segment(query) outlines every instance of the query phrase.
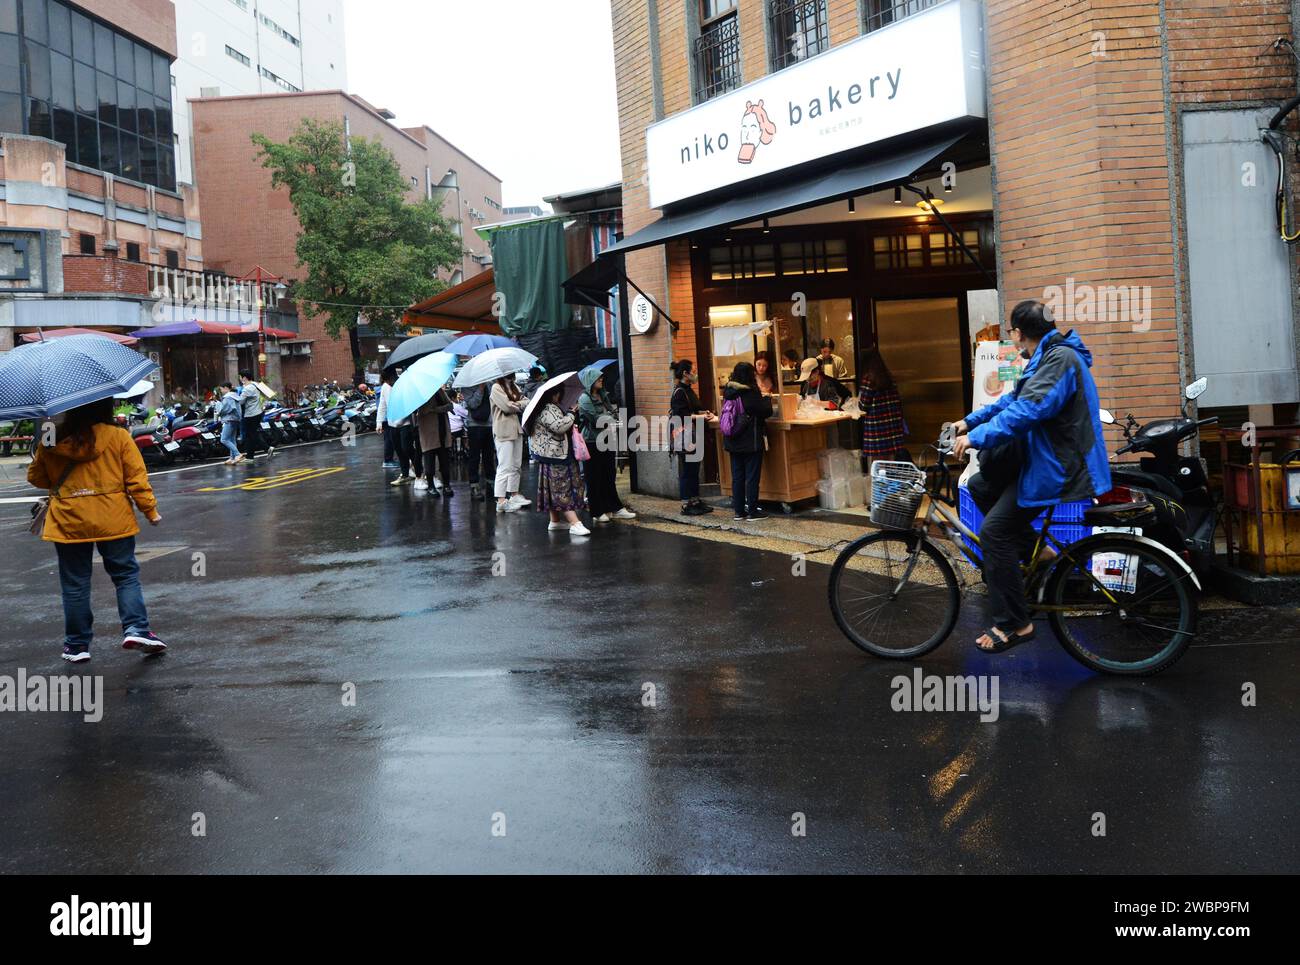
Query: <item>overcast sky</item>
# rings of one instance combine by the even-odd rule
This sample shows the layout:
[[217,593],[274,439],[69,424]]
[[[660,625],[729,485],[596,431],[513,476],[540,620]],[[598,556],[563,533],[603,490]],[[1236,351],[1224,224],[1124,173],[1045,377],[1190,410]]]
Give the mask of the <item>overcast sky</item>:
[[563,0],[562,4],[528,0],[345,0],[349,91],[395,113],[400,126],[428,125],[502,179],[504,205],[541,204],[544,196],[621,181],[609,0]]

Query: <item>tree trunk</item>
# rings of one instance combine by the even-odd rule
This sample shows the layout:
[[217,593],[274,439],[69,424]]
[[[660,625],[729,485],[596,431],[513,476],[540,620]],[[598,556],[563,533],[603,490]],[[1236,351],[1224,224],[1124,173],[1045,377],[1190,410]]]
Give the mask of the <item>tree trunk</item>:
[[364,378],[364,366],[362,360],[362,355],[357,326],[354,325],[349,328],[349,338],[350,346],[353,362],[353,385]]

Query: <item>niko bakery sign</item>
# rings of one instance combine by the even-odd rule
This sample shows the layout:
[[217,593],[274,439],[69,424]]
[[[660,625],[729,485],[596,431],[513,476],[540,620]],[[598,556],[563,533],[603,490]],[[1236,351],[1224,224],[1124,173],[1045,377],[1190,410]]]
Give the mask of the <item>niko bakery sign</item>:
[[985,85],[981,13],[976,0],[952,1],[881,29],[650,126],[646,134],[650,203],[655,208],[899,135],[957,119],[985,117]]

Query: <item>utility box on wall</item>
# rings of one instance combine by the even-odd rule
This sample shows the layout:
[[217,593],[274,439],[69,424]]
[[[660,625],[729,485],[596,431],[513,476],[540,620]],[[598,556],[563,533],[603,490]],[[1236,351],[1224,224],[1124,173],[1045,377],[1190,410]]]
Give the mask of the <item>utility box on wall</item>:
[[1260,137],[1274,110],[1189,111],[1183,115],[1184,171],[1191,318],[1196,377],[1209,377],[1209,387],[1199,401],[1202,406],[1262,405],[1300,402],[1293,317],[1292,262],[1295,251],[1278,237],[1274,207],[1277,176],[1275,156]]

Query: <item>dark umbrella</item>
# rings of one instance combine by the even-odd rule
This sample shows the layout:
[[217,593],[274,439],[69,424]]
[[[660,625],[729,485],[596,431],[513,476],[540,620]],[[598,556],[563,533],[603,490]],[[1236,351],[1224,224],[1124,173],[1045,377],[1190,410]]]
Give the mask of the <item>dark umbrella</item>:
[[444,333],[434,333],[418,336],[405,340],[394,349],[383,364],[384,369],[402,365],[407,365],[424,356],[440,351],[455,340],[455,335]]

